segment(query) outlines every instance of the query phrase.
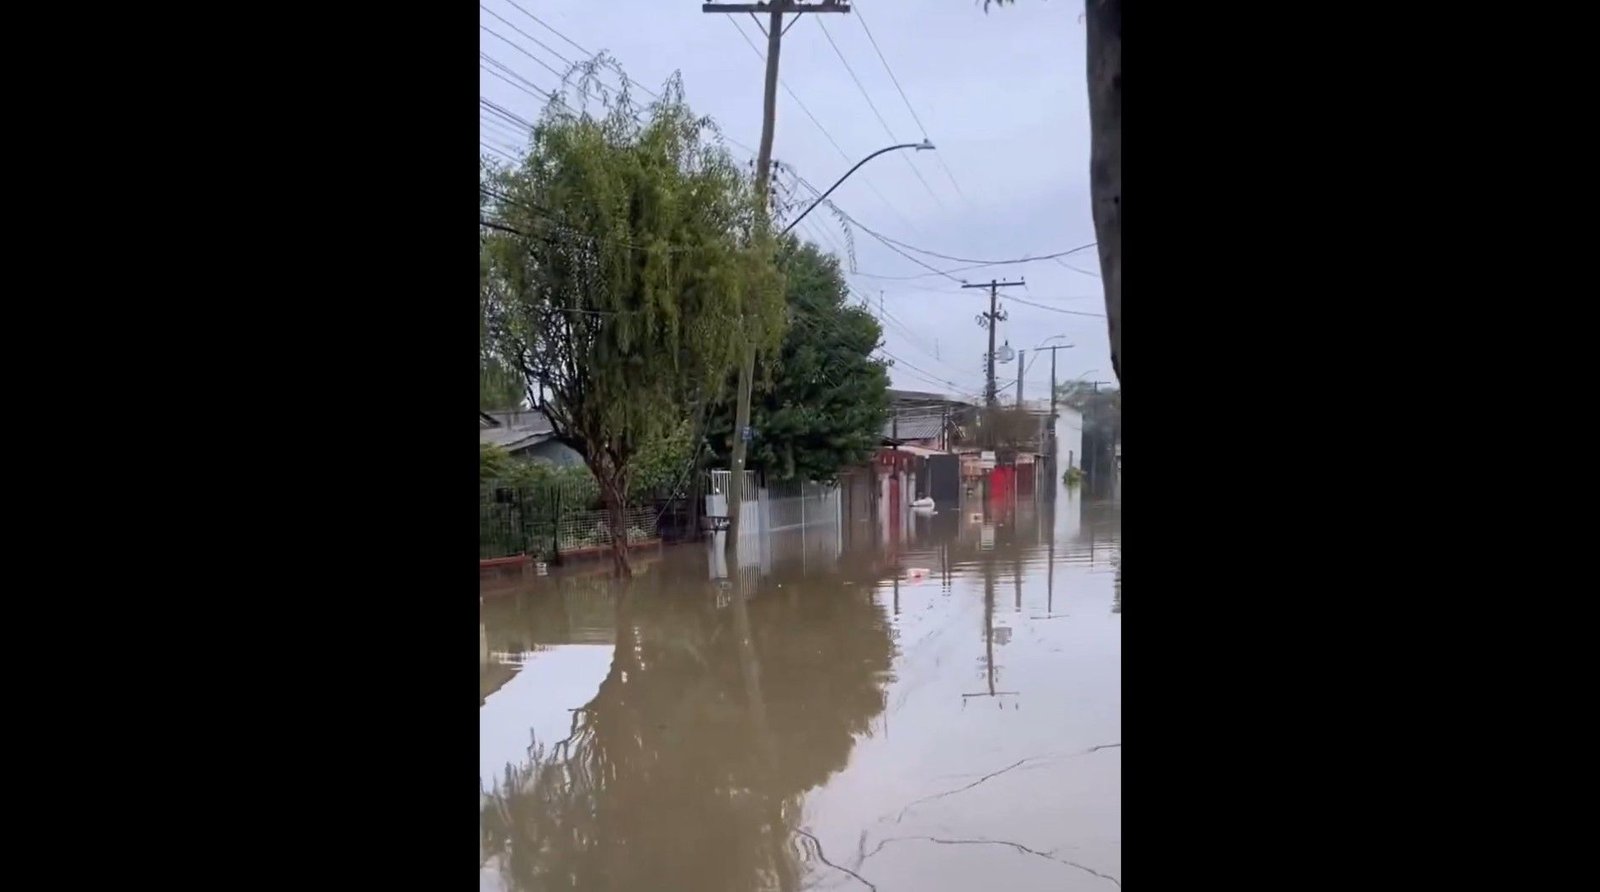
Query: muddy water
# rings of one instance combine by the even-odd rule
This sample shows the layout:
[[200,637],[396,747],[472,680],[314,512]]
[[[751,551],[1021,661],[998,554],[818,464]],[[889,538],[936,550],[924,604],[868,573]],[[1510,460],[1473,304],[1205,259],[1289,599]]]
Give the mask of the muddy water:
[[626,585],[572,571],[484,586],[480,651],[481,888],[613,890],[1107,890],[1120,888],[1120,515],[1117,505],[1060,492],[1056,499],[981,507],[859,531],[806,529],[804,541],[768,542],[754,565],[728,573],[707,547],[683,546],[640,559],[639,576]]

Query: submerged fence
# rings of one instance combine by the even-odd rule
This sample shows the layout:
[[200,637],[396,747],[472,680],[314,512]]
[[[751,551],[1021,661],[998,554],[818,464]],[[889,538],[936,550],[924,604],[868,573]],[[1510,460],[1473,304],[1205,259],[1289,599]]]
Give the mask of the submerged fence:
[[[760,483],[753,471],[746,471],[745,490],[742,495],[739,560],[741,567],[758,564],[768,572],[776,562],[837,557],[842,547],[842,498],[839,486],[797,481]],[[727,491],[731,476],[728,470],[712,470],[706,477],[705,509],[708,516],[726,516],[728,511]],[[713,567],[713,574],[726,574],[726,569]]]
[[[480,482],[480,560],[527,554],[540,560],[602,552],[611,546],[610,520],[592,481],[566,481],[515,485],[492,480]],[[686,517],[692,516],[681,499],[652,499],[630,507],[627,513],[627,541],[632,545],[685,537]]]

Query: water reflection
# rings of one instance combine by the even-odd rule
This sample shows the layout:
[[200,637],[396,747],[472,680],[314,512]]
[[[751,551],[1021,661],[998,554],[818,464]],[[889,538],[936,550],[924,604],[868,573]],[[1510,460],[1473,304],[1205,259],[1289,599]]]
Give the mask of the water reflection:
[[786,581],[789,592],[740,576],[740,591],[720,609],[714,583],[665,570],[636,578],[618,595],[593,599],[612,604],[614,648],[609,671],[592,699],[574,710],[566,739],[535,744],[525,766],[511,766],[490,794],[482,822],[484,850],[518,889],[796,889],[802,852],[794,843],[800,795],[844,766],[855,735],[868,733],[871,719],[882,710],[892,648],[883,615],[864,590]]
[[[519,589],[484,600],[480,633],[480,701],[501,726],[485,727],[481,838],[485,885],[505,889],[793,890],[815,886],[863,887],[850,874],[887,888],[962,889],[985,883],[1017,888],[1101,888],[1120,870],[1119,777],[1120,730],[1118,509],[1061,494],[1056,499],[909,517],[891,541],[813,537],[769,543],[764,558],[728,576],[715,547],[669,549],[624,587],[601,574],[530,579]],[[1013,843],[1053,855],[1014,860]],[[499,741],[521,716],[519,740]]]

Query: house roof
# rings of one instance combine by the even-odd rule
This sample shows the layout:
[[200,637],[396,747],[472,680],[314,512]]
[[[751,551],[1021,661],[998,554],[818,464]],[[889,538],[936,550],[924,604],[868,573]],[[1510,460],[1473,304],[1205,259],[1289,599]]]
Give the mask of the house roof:
[[882,436],[886,438],[894,438],[904,441],[936,438],[940,436],[942,420],[939,416],[927,415],[923,416],[900,417],[896,426],[896,418],[891,418],[885,421],[882,430]]
[[549,431],[539,431],[502,427],[479,429],[480,445],[494,446],[509,452],[514,452],[535,446],[553,438],[553,433]]
[[535,409],[517,409],[511,410],[480,413],[489,416],[502,427],[527,431],[544,433],[552,431],[553,427],[547,417],[541,412]]

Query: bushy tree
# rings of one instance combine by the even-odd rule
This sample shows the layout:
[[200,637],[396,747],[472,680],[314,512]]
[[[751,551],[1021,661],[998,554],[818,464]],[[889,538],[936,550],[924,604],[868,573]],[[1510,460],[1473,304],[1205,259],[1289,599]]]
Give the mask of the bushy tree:
[[[769,362],[753,399],[751,417],[754,433],[746,466],[762,471],[769,480],[833,480],[842,468],[866,461],[878,446],[889,403],[886,365],[870,355],[881,343],[882,327],[869,311],[849,303],[849,291],[837,259],[790,237],[781,245],[779,267],[785,277],[785,297],[789,320],[779,352]],[[711,426],[711,444],[720,458],[729,454],[734,433],[732,399],[719,406]]]
[[769,240],[757,226],[753,184],[718,141],[712,124],[689,111],[676,76],[665,85],[658,100],[641,109],[623,92],[603,91],[597,72],[616,65],[602,58],[576,67],[535,124],[527,156],[514,167],[487,166],[482,179],[484,226],[480,294],[493,353],[521,374],[561,441],[581,454],[599,484],[608,509],[616,569],[628,575],[626,513],[633,461],[640,452],[717,398],[748,335],[762,348],[775,344],[782,331],[782,294]]

